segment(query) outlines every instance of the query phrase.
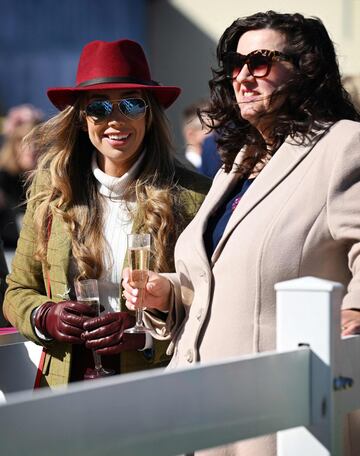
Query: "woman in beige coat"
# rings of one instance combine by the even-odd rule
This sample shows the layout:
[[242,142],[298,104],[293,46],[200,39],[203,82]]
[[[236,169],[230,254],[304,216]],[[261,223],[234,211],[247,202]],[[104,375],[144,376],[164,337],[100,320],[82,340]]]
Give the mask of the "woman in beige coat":
[[[275,348],[275,283],[304,276],[313,276],[341,282],[347,289],[343,304],[342,319],[345,334],[357,331],[360,319],[360,129],[359,116],[342,87],[333,45],[320,19],[307,19],[298,14],[278,14],[271,11],[237,19],[225,32],[219,42],[217,53],[219,66],[210,82],[212,104],[205,116],[218,134],[223,164],[201,209],[177,242],[175,252],[176,274],[162,276],[152,274],[147,287],[146,306],[169,311],[168,317],[162,324],[159,318],[156,330],[158,337],[171,337],[172,367],[190,366],[197,362],[210,362]],[[200,452],[201,455],[271,456],[277,453],[273,435]],[[137,302],[137,290],[130,287],[125,274],[124,283],[128,305],[131,309]]]

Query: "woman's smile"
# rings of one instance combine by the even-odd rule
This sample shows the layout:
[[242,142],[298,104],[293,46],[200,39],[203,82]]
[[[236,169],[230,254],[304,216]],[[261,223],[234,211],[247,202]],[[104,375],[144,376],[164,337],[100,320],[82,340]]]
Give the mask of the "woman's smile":
[[130,132],[124,133],[126,132],[108,132],[104,134],[104,141],[108,141],[107,142],[111,147],[116,148],[120,148],[124,146],[128,143],[132,136]]

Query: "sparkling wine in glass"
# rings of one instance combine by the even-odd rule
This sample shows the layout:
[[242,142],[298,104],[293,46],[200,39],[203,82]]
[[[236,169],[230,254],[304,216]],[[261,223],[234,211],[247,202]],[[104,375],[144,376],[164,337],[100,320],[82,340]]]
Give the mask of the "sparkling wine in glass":
[[[97,315],[101,314],[100,313],[100,303],[98,287],[98,283],[96,279],[84,279],[75,281],[74,284],[77,301],[89,305],[96,310]],[[92,351],[94,360],[95,369],[88,369],[85,374],[84,379],[93,379],[107,376],[116,374],[113,370],[107,370],[102,367],[101,358],[95,351]]]
[[129,281],[131,285],[139,290],[138,299],[139,297],[139,303],[135,310],[136,323],[134,327],[126,329],[124,332],[129,333],[141,333],[150,332],[150,330],[143,325],[143,311],[146,307],[143,307],[143,300],[146,284],[148,280],[151,242],[151,234],[128,234],[127,239],[127,247],[128,263],[130,271]]

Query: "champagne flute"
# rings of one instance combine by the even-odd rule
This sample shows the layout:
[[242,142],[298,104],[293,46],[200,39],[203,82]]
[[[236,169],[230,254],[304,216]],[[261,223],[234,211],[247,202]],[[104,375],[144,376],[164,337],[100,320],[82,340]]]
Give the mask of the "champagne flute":
[[148,280],[150,255],[151,235],[149,234],[127,234],[127,245],[128,263],[130,271],[130,284],[139,290],[139,303],[135,310],[136,323],[134,327],[129,328],[124,331],[126,333],[145,333],[151,331],[143,325],[143,311],[146,307],[143,307],[143,300],[146,284]]
[[[100,303],[98,287],[98,283],[96,279],[85,279],[81,280],[78,280],[74,282],[75,291],[77,300],[82,303],[87,304],[96,309],[97,315],[101,314],[100,313]],[[84,375],[84,379],[93,379],[107,376],[116,374],[113,370],[107,370],[102,367],[101,356],[97,354],[94,350],[92,350],[94,361],[95,369],[88,369]]]

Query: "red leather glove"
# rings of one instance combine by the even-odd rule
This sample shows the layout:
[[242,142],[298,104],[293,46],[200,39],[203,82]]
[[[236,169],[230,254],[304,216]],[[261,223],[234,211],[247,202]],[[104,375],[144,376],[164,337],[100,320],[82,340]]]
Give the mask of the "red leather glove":
[[125,351],[141,349],[145,346],[145,334],[129,334],[122,332],[135,324],[135,318],[126,312],[116,312],[114,313],[109,313],[87,320],[84,324],[84,329],[87,331],[83,333],[82,338],[86,341],[85,346],[90,349],[95,350],[98,355],[114,355]]
[[46,302],[37,309],[34,320],[34,324],[39,331],[46,336],[50,336],[60,342],[75,344],[82,344],[81,334],[83,333],[83,325],[85,321],[96,314],[97,310],[86,304],[75,301],[63,301],[58,303],[50,302]]

